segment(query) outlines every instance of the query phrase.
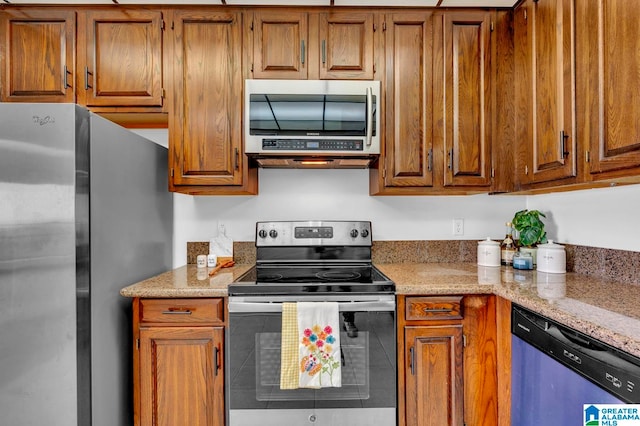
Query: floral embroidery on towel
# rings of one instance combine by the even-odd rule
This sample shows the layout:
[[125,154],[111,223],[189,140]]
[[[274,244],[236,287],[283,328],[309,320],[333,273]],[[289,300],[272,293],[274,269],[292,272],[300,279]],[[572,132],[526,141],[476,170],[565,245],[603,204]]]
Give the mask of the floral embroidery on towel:
[[333,385],[333,374],[336,369],[340,367],[339,361],[335,361],[333,357],[333,345],[337,339],[332,335],[333,331],[332,327],[328,325],[323,328],[317,324],[310,328],[304,329],[301,341],[309,353],[301,358],[300,369],[301,373],[307,373],[310,377],[320,373],[319,378],[320,385],[322,386],[322,376],[328,373],[330,384]]

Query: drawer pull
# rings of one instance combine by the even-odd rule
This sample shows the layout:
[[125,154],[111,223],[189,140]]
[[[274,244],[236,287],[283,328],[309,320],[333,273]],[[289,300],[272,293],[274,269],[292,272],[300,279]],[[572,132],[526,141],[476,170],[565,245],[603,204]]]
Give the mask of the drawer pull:
[[188,309],[180,310],[170,310],[172,309],[161,312],[164,315],[191,315],[192,313],[192,311]]
[[422,310],[426,313],[449,313],[453,312],[453,309],[449,308],[425,308]]

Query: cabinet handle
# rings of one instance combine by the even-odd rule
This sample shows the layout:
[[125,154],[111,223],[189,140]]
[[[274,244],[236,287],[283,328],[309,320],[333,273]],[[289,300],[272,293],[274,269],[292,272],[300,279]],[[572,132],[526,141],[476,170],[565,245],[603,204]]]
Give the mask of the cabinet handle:
[[219,363],[219,355],[220,349],[216,346],[214,349],[214,366],[215,364],[214,372],[214,376],[218,376],[218,371],[220,366]]
[[410,371],[411,375],[415,375],[414,362],[414,347],[411,347],[410,350]]
[[192,313],[192,311],[188,309],[183,309],[185,310],[180,309],[176,309],[176,310],[171,309],[162,312],[163,315],[191,315]]
[[70,73],[66,65],[65,64],[64,68],[63,85],[64,89],[69,88],[70,86],[68,80],[68,76]]
[[239,170],[239,149],[237,148],[235,148],[235,164],[234,166],[235,170]]
[[305,63],[305,55],[306,57],[305,48],[305,41],[303,40],[301,40],[301,64],[304,65]]
[[564,129],[560,133],[560,143],[562,151],[563,158],[565,158],[569,156],[569,152],[566,148],[566,141],[569,137],[569,135],[565,133]]
[[454,154],[453,149],[450,149],[448,153],[449,159],[448,164],[448,168],[450,171],[453,167],[453,156]]
[[449,313],[453,312],[453,309],[449,308],[425,308],[422,310],[426,313]]
[[85,67],[85,90],[89,90],[92,86],[90,86],[89,81],[89,77],[91,74],[88,68],[89,67]]
[[322,40],[321,47],[322,62],[323,66],[326,64],[326,40]]
[[428,154],[427,165],[428,171],[432,171],[433,163],[433,150],[431,149],[429,149]]

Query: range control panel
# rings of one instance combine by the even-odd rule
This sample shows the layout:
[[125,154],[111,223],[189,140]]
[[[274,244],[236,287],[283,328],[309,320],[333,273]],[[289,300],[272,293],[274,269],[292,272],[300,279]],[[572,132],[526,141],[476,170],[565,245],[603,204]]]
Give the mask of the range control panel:
[[300,150],[331,151],[363,151],[364,143],[363,139],[356,140],[350,139],[266,139],[262,139],[262,148],[265,150],[279,150],[292,151]]
[[371,222],[365,221],[275,221],[271,222],[258,222],[256,226],[256,246],[368,246],[372,246]]

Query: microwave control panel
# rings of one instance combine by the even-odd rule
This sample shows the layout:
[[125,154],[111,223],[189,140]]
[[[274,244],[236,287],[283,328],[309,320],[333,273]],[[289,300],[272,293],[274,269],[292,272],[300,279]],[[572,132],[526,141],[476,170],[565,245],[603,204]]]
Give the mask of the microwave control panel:
[[331,140],[324,139],[320,140],[306,139],[262,139],[262,146],[264,150],[272,150],[277,151],[281,150],[286,151],[291,151],[302,150],[307,151],[312,150],[323,151],[363,151],[364,144],[364,140],[331,139]]

